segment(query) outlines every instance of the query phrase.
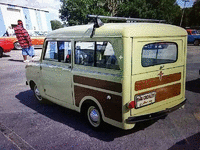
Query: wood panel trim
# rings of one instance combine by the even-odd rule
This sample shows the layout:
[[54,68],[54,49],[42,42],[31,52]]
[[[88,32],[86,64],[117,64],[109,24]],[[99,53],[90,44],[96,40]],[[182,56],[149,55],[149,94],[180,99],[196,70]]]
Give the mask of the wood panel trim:
[[86,77],[75,75],[73,76],[74,82],[75,83],[77,83],[90,86],[94,87],[108,90],[121,93],[122,91],[122,85],[123,84],[109,81],[107,81],[99,79],[92,78]]
[[181,83],[177,83],[179,84],[175,84],[160,88],[154,90],[148,91],[141,93],[140,93],[136,95],[134,96],[136,96],[148,93],[155,91],[156,93],[156,97],[155,101],[158,102],[174,97],[180,95],[181,91]]
[[[119,122],[122,122],[122,96],[115,95],[103,92],[90,89],[75,85],[74,87],[75,97],[75,104],[78,108],[80,104],[80,101],[86,96],[90,96],[95,98],[100,104],[103,110],[105,117],[112,119]],[[108,99],[107,97],[109,94],[110,98]]]
[[173,82],[178,81],[181,79],[181,73],[176,73],[174,74],[166,75],[162,76],[162,80],[160,81],[159,77],[147,79],[145,80],[136,81],[135,84],[135,91],[141,90],[157,86]]

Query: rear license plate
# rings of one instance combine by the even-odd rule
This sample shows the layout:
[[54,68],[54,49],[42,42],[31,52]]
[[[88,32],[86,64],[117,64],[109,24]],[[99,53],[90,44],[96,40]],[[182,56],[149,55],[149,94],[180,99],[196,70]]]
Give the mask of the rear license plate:
[[152,92],[150,93],[149,93],[141,95],[137,95],[135,99],[136,104],[136,108],[139,108],[150,104],[155,103],[156,92]]

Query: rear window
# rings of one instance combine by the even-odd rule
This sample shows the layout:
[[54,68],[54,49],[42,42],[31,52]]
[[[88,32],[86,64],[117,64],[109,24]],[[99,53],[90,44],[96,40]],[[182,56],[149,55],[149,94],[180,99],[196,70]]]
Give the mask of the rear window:
[[176,62],[178,57],[177,58],[178,52],[178,47],[176,43],[152,43],[144,46],[142,50],[142,57],[141,62],[143,67],[145,67],[157,65],[169,63],[173,63]]

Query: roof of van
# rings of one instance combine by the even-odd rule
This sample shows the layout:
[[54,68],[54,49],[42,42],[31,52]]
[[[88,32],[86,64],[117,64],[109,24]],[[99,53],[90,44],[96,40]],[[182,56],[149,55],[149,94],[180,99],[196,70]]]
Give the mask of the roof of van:
[[[98,28],[95,29],[95,33],[93,37],[147,37],[154,36],[152,37],[161,36],[186,36],[187,34],[186,30],[180,27],[172,25],[167,24],[155,23],[107,23],[102,26]],[[72,38],[85,37],[90,37],[92,31],[93,25],[94,24],[90,24],[88,25],[80,25],[67,27],[58,29],[51,32],[47,35],[47,38],[53,38],[68,37]]]

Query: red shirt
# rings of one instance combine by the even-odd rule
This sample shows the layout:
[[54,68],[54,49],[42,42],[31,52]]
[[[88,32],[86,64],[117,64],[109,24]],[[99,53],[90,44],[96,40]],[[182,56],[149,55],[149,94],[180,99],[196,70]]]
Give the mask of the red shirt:
[[14,28],[15,32],[15,33],[21,47],[23,48],[27,48],[31,46],[32,46],[31,39],[26,29],[25,29],[20,25],[18,25]]

